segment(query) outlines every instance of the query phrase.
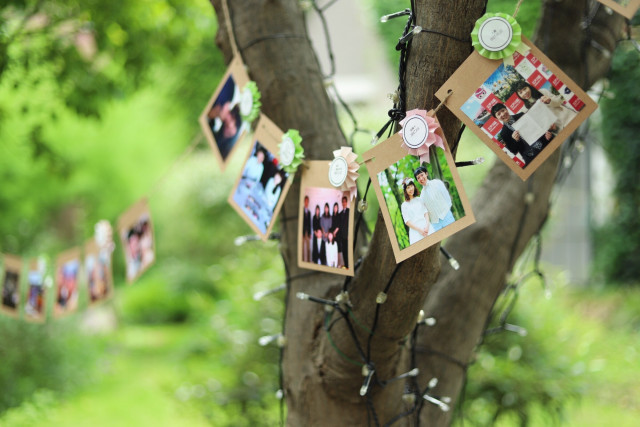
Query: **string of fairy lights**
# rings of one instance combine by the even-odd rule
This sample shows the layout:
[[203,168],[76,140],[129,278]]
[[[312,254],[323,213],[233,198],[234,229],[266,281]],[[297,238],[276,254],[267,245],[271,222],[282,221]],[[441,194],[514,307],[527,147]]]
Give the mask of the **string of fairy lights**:
[[[342,290],[332,301],[300,292],[296,294],[297,299],[324,305],[325,309],[324,330],[333,349],[347,362],[361,368],[363,377],[360,394],[365,400],[369,424],[381,425],[371,395],[372,386],[384,387],[391,382],[405,379],[407,384],[401,400],[412,405],[409,409],[391,418],[383,425],[391,426],[401,419],[415,414],[418,426],[421,411],[425,403],[433,404],[445,411],[449,411],[451,399],[446,396],[433,395],[439,379],[433,377],[422,389],[418,383],[417,354],[422,350],[415,345],[421,327],[434,327],[437,323],[435,318],[429,317],[421,310],[417,318],[415,328],[407,339],[411,356],[411,369],[402,375],[386,380],[377,377],[374,363],[371,359],[371,345],[378,323],[380,306],[385,303],[396,274],[404,263],[400,262],[390,276],[384,289],[376,298],[376,308],[372,325],[368,327],[354,316],[348,290],[351,278],[345,278]],[[518,274],[512,273],[506,280],[502,296],[486,320],[483,337],[505,331],[527,336],[526,328],[508,322],[508,318],[516,305],[521,287],[535,277],[541,282],[545,296],[550,298],[551,292],[541,267],[542,237],[538,232],[521,255],[519,264],[524,271]],[[377,142],[387,131],[390,136],[394,127],[405,115],[405,81],[406,65],[412,38],[419,33],[433,33],[463,42],[469,41],[436,31],[415,26],[415,4],[411,0],[411,8],[381,17],[381,23],[406,15],[407,23],[396,47],[400,54],[398,74],[399,80],[398,90],[389,97],[393,100],[393,107],[388,113],[390,119],[375,135],[372,143]],[[349,107],[340,96],[333,80],[336,68],[328,27],[324,12],[338,1],[333,0],[320,7],[315,0],[301,2],[302,6],[316,13],[322,24],[331,71],[325,76],[327,89],[331,91],[339,106],[345,110],[354,130],[347,139],[352,147],[355,133],[368,131],[359,127],[357,119]],[[594,140],[587,121],[563,144],[561,156],[562,161],[554,182],[556,195],[564,184],[578,157],[585,149],[585,143]],[[331,337],[331,330],[336,323],[344,321],[354,344],[359,359],[352,359],[341,351]],[[585,50],[594,46],[589,29],[599,6],[599,2],[585,14],[583,27],[588,35],[583,47],[583,56],[586,82],[589,78]],[[285,319],[289,296],[290,283],[294,280],[319,273],[315,272],[289,277],[288,270],[286,283],[272,290],[258,293],[253,297],[259,299],[269,294],[285,290]],[[368,208],[367,195],[372,180],[369,180],[359,204],[354,237],[354,249],[357,245],[358,229],[363,220],[363,213]],[[282,347],[286,344],[285,325],[283,320],[282,334],[261,338],[261,344],[274,342]],[[280,370],[280,389],[276,394],[281,403],[281,422],[284,426],[284,391],[281,347]],[[532,184],[530,179],[525,200],[525,205],[520,224],[524,223],[533,199]],[[445,248],[440,247],[441,252],[455,270],[460,267],[457,261]],[[457,167],[481,164],[484,159],[479,158],[471,161],[456,162]],[[464,370],[464,384],[466,385],[469,363],[451,360]],[[450,149],[456,150],[465,129],[463,124]],[[367,343],[361,343],[356,332],[357,328],[368,334]],[[514,246],[519,241],[523,230],[521,226],[514,240]],[[640,52],[640,47],[629,33],[628,40],[633,41]],[[362,261],[361,257],[355,264],[356,272]],[[509,265],[513,265],[516,259],[509,259]],[[463,403],[465,385],[460,397]],[[460,411],[459,415],[464,421],[464,414]],[[547,39],[543,51],[549,46]],[[491,325],[496,318],[498,325]]]
[[[376,298],[376,307],[372,324],[367,326],[355,316],[349,294],[351,277],[345,278],[340,292],[331,300],[299,292],[294,296],[299,300],[324,305],[323,329],[332,348],[347,362],[362,370],[363,381],[359,393],[365,402],[369,424],[390,426],[402,419],[414,415],[418,423],[425,403],[434,405],[444,411],[450,411],[451,398],[434,393],[439,379],[433,378],[421,386],[418,382],[417,357],[422,350],[417,345],[417,337],[423,327],[437,327],[437,320],[422,311],[418,313],[414,329],[404,342],[410,352],[410,371],[389,379],[379,379],[372,357],[372,342],[378,327],[381,306],[385,303],[397,273],[404,265],[400,261],[387,280],[386,285]],[[505,331],[526,335],[525,329],[508,321],[511,313],[516,305],[520,288],[534,278],[539,278],[546,296],[551,294],[540,264],[542,239],[538,233],[520,258],[523,271],[518,274],[512,274],[506,281],[501,299],[487,318],[483,337]],[[390,137],[398,122],[404,118],[406,109],[406,66],[413,38],[422,33],[435,34],[462,42],[470,41],[415,25],[415,2],[410,0],[410,8],[381,17],[381,23],[406,16],[407,22],[395,48],[399,51],[398,88],[392,96],[393,106],[388,112],[389,119],[373,137],[375,143],[386,133]],[[351,124],[347,141],[353,148],[356,135],[360,133],[371,135],[371,131],[361,127],[354,112],[341,96],[335,83],[336,67],[332,44],[325,12],[339,0],[330,0],[321,6],[317,0],[301,0],[300,4],[305,11],[315,13],[321,22],[329,63],[329,70],[324,76],[326,87],[336,108],[343,110]],[[292,276],[285,262],[286,282],[278,287],[253,294],[256,301],[285,290],[284,311],[281,333],[259,338],[259,345],[277,344],[280,348],[279,375],[279,389],[276,394],[280,401],[280,419],[284,426],[284,384],[282,364],[284,347],[286,343],[286,314],[290,298],[291,282],[322,273],[313,271]],[[563,144],[561,156],[562,161],[555,180],[556,197],[580,155],[585,149],[585,144],[595,141],[587,121]],[[411,406],[382,424],[370,393],[374,386],[383,388],[392,382],[406,380],[405,388],[401,399]],[[590,27],[601,4],[597,2],[592,8],[586,11],[583,21],[586,38],[581,51],[585,73],[585,82],[590,80],[586,50],[595,47]],[[339,322],[344,322],[357,352],[357,358],[351,358],[340,350],[331,337],[332,328]],[[358,236],[371,234],[363,217],[368,207],[367,198],[371,184],[369,179],[357,208],[353,246],[357,248]],[[524,224],[532,199],[532,177],[528,182],[528,190],[520,224]],[[459,262],[442,245],[440,251],[453,269],[458,270]],[[260,240],[258,236],[238,236],[234,242],[238,245]],[[190,154],[203,138],[197,136],[176,163]],[[483,158],[455,163],[457,167],[481,165]],[[462,126],[450,149],[455,152],[466,127]],[[253,46],[263,38],[252,41],[244,46],[236,47],[240,52]],[[283,34],[268,37],[300,38],[305,36]],[[465,370],[465,382],[468,363],[452,360]],[[640,52],[640,46],[628,32],[628,39]],[[523,231],[521,226],[514,240],[514,247],[519,241]],[[354,263],[356,273],[363,262],[360,256]],[[270,240],[280,240],[281,233],[271,233]],[[363,343],[358,337],[358,329],[367,336]],[[508,265],[516,264],[513,250]],[[544,39],[543,51],[547,49],[549,40]],[[172,167],[160,178],[164,178],[172,171]],[[281,222],[288,220],[282,213]],[[553,197],[549,204],[556,203]],[[464,388],[460,399],[464,399]]]

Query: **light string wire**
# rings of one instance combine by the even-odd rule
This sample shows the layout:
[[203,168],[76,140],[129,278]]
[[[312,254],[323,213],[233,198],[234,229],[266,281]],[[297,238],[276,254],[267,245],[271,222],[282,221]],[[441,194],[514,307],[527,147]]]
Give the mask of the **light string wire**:
[[[507,323],[508,317],[515,308],[521,287],[532,277],[540,278],[545,295],[550,295],[546,278],[540,265],[542,249],[542,237],[539,231],[521,257],[521,265],[525,267],[530,263],[529,258],[533,255],[533,265],[530,271],[521,273],[518,277],[507,281],[502,296],[502,302],[494,307],[487,319],[483,335],[477,347],[482,345],[486,336],[505,331],[515,332],[526,336],[526,329]],[[566,181],[576,162],[577,157],[584,151],[583,143],[597,142],[590,130],[590,117],[575,131],[562,146],[561,161],[562,162],[553,184],[554,192],[549,203],[549,208],[555,204]],[[586,37],[582,44],[580,54],[584,71],[584,77],[586,85],[590,82],[589,64],[587,58],[587,49],[593,46],[591,26],[601,4],[596,2],[590,9],[586,7],[583,23]],[[460,421],[464,423],[465,416],[462,411],[463,401],[458,404]],[[596,103],[601,101],[606,89],[603,84]],[[463,399],[465,392],[468,378],[465,376],[461,393]],[[544,51],[548,51],[549,38],[544,36]],[[498,321],[497,326],[489,327],[492,318],[497,317]],[[546,19],[542,24],[548,27],[552,24]],[[548,7],[555,7],[551,2]],[[628,39],[632,39],[628,31]],[[542,226],[547,221],[545,217]],[[544,33],[549,35],[549,30]]]
[[[324,325],[331,345],[343,359],[357,366],[373,366],[370,361],[371,351],[371,342],[375,332],[380,305],[378,304],[374,318],[373,326],[370,330],[356,318],[350,308],[344,309],[337,303],[332,305],[332,310],[326,312]],[[499,320],[500,330],[487,328],[493,312],[489,315],[483,336],[503,330],[515,330],[506,321],[514,307],[517,299],[519,287],[531,277],[536,276],[542,279],[545,290],[547,285],[539,264],[541,251],[541,236],[537,234],[535,244],[528,247],[535,247],[534,270],[524,274],[513,283],[505,285],[505,292],[511,292],[513,297],[503,303]],[[389,111],[390,120],[377,135],[381,136],[395,119],[401,119],[402,109],[404,105],[406,88],[404,84],[404,76],[406,72],[406,62],[410,39],[404,46],[399,44],[401,55],[398,73],[399,77],[398,98],[393,109]],[[362,362],[353,360],[337,347],[330,334],[331,327],[340,320],[344,320],[353,339],[358,354]],[[417,332],[420,325],[416,325],[410,339],[411,347],[411,365],[416,366],[416,353],[425,352],[440,356],[461,367],[464,371],[463,395],[466,385],[468,364],[454,359],[446,354],[427,348],[416,348],[416,342]],[[416,396],[416,404],[410,409],[392,418],[386,425],[391,425],[397,421],[417,411],[417,423],[419,424],[420,412],[424,404],[415,378],[411,378],[407,384],[413,384],[413,389]],[[365,393],[369,425],[373,421],[376,426],[380,424],[370,393]],[[351,320],[360,328],[369,334],[367,345],[367,354],[364,353]],[[452,146],[452,151],[456,150],[465,128],[464,124],[460,129],[456,140]],[[402,37],[407,36],[411,23],[415,24],[415,18],[412,12]],[[512,245],[516,246],[521,237],[523,220]],[[343,99],[336,97],[345,108],[355,124],[355,119]],[[335,4],[336,0],[321,8],[314,4],[316,12],[323,12],[330,5]],[[393,277],[401,264],[399,264],[393,274],[385,289],[385,295],[393,281]],[[376,385],[385,386],[386,382],[375,377]],[[347,278],[342,290],[346,292],[351,278]],[[522,220],[528,214],[528,204],[525,204]],[[341,315],[331,322],[333,310]],[[437,33],[461,41],[467,41],[449,35]],[[369,180],[363,201],[368,191],[371,181]],[[363,216],[359,215],[356,230]],[[514,13],[516,15],[522,0],[518,4]],[[427,386],[423,393],[427,392],[431,388]],[[509,262],[514,263],[513,254]],[[336,67],[332,63],[332,73]],[[333,60],[333,53],[328,56]],[[421,32],[437,32],[426,30]],[[464,415],[460,415],[463,423]],[[531,180],[528,188],[531,190]],[[334,90],[336,86],[330,85]],[[389,128],[390,135],[393,130]]]

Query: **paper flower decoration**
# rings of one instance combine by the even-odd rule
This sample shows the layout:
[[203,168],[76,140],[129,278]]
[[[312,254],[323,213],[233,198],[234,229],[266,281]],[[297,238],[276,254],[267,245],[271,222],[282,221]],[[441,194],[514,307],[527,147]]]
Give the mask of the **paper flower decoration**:
[[304,149],[301,144],[302,138],[297,130],[293,129],[289,129],[283,136],[279,146],[279,158],[285,172],[292,174],[294,174],[299,166],[303,162],[304,156]]
[[258,116],[260,112],[261,103],[260,101],[261,95],[258,89],[257,84],[253,81],[249,81],[242,90],[239,108],[240,110],[240,114],[243,120],[249,122],[253,122]]
[[350,193],[350,200],[353,200],[357,194],[357,190],[356,181],[359,175],[358,170],[360,166],[356,161],[357,155],[353,152],[351,147],[340,147],[342,148],[333,152],[335,159],[330,163],[329,170],[329,180],[332,185],[342,191]]
[[428,116],[425,110],[414,109],[406,112],[406,116],[400,123],[402,130],[403,142],[402,146],[408,150],[409,154],[414,155],[419,157],[421,162],[430,162],[429,153],[429,147],[433,145],[445,149],[442,137],[435,133],[440,126],[437,120],[433,117]]
[[477,20],[471,33],[472,45],[482,56],[491,59],[504,59],[512,56],[515,51],[519,48],[522,42],[521,37],[521,27],[513,17],[504,13],[487,13]]

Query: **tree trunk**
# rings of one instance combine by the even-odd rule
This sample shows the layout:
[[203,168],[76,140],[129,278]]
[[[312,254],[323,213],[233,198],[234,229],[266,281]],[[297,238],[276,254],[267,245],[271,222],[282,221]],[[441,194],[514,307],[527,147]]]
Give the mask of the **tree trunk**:
[[[553,156],[525,184],[500,162],[493,167],[473,206],[478,223],[451,238],[447,246],[463,266],[457,273],[447,268],[436,284],[440,268],[438,244],[396,266],[388,236],[380,214],[367,253],[348,288],[352,309],[344,319],[334,312],[332,319],[338,319],[328,335],[324,328],[325,310],[321,305],[295,299],[298,292],[333,300],[344,286],[341,277],[298,269],[296,260],[297,220],[300,180],[296,178],[281,213],[281,251],[288,275],[287,309],[284,329],[287,343],[283,351],[284,387],[289,426],[384,424],[409,408],[401,399],[405,385],[401,380],[382,387],[380,382],[407,371],[411,366],[409,347],[405,338],[413,331],[420,308],[439,319],[436,327],[424,329],[418,341],[420,375],[418,383],[423,389],[431,377],[439,377],[438,394],[457,397],[463,381],[466,366],[492,306],[503,285],[505,276],[529,240],[539,229],[547,215],[549,193],[553,183],[558,156]],[[335,111],[324,89],[321,70],[306,33],[303,15],[296,0],[246,0],[228,2],[230,19],[239,52],[262,93],[262,111],[283,129],[294,128],[300,130],[307,159],[332,159],[332,151],[347,143],[338,125]],[[407,68],[407,109],[435,107],[434,93],[471,53],[470,44],[434,33],[420,33],[412,41]],[[562,57],[576,61],[574,52],[579,50],[585,34],[577,26],[585,8],[583,0],[572,0],[545,4],[545,33],[550,32],[548,47],[559,45],[574,56],[549,50],[550,57],[582,86],[590,82],[579,78],[584,68],[563,62]],[[416,25],[465,40],[486,6],[483,0],[416,0]],[[409,424],[421,418],[425,425],[446,425],[451,417],[428,403],[402,422]],[[231,58],[229,33],[220,0],[211,0],[220,18],[217,40],[228,62]],[[461,124],[445,107],[437,114],[449,142],[454,141]],[[375,370],[374,380],[365,398],[358,393],[363,382],[362,364]],[[605,71],[595,60],[589,76],[590,81]],[[378,305],[375,297],[389,284],[386,303]],[[535,195],[533,204],[524,203],[527,191]],[[597,39],[601,45],[613,48],[613,40]],[[568,35],[557,39],[555,31],[568,31]],[[503,215],[505,205],[510,216]]]

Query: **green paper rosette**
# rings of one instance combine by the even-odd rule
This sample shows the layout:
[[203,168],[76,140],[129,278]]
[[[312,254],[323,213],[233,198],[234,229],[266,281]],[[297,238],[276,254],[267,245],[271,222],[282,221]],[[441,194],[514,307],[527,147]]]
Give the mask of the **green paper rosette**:
[[302,140],[298,130],[293,129],[289,129],[283,136],[279,146],[279,160],[283,167],[284,171],[290,174],[294,174],[302,163],[304,158],[304,149],[301,144]]
[[261,95],[256,83],[253,81],[249,81],[242,90],[240,102],[240,114],[243,120],[243,121],[252,122],[259,116],[260,112],[261,103],[260,101]]
[[504,13],[487,13],[476,21],[473,31],[471,33],[472,45],[481,56],[494,60],[507,58],[513,55],[522,42],[522,29],[514,17]]

